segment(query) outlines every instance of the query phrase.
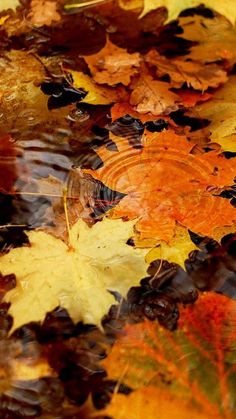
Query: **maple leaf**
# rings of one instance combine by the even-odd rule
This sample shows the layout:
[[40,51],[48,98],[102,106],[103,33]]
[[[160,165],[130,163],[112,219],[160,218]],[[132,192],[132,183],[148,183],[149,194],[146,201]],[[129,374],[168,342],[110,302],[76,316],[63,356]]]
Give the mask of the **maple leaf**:
[[185,82],[188,87],[193,87],[194,89],[203,91],[211,87],[217,87],[221,84],[227,82],[227,73],[221,69],[218,65],[214,64],[209,65],[205,65],[199,62],[193,61],[186,61],[179,59],[170,59],[160,55],[156,50],[151,50],[146,56],[146,62],[156,67],[158,77],[161,77],[165,75],[169,75],[172,86],[177,88],[181,87]]
[[18,6],[20,5],[19,0],[1,0],[0,8],[0,12],[8,9],[14,9]]
[[120,88],[114,89],[110,87],[97,85],[89,76],[81,72],[77,72],[72,70],[68,70],[72,76],[73,80],[73,86],[79,89],[83,90],[87,93],[81,101],[89,104],[100,105],[110,104],[114,102],[125,100],[126,96],[125,91]]
[[150,112],[154,115],[158,115],[164,113],[169,113],[173,111],[178,109],[178,103],[180,103],[180,98],[174,93],[169,90],[171,86],[167,83],[159,81],[154,80],[150,75],[146,74],[142,74],[138,80],[134,83],[132,92],[130,98],[130,104],[135,106],[136,111],[142,113],[146,113]]
[[[178,418],[188,417],[205,418],[234,418],[235,396],[235,366],[236,362],[235,353],[236,331],[234,317],[236,302],[218,294],[208,293],[200,296],[196,303],[190,306],[182,307],[180,317],[178,330],[171,332],[163,328],[154,322],[147,321],[137,325],[129,325],[118,339],[104,364],[108,371],[109,377],[123,381],[135,389],[132,397],[114,395],[111,405],[104,412],[108,415],[113,414],[115,418],[127,418],[127,407],[129,410],[129,417],[134,418],[139,417],[140,413],[149,408],[150,412],[149,417],[154,419],[156,415],[155,407],[158,400],[158,414],[161,419],[167,419],[175,406],[176,412],[172,416]],[[117,401],[124,402],[124,410],[117,409]],[[148,393],[150,395],[149,406],[141,404],[147,400]],[[139,409],[136,405],[140,400]]]
[[137,73],[139,68],[141,58],[139,53],[129,54],[124,48],[120,48],[115,45],[109,40],[107,40],[105,47],[97,53],[93,55],[83,57],[88,65],[91,72],[95,81],[100,84],[107,84],[112,86],[120,83],[126,86],[130,84],[131,77]]
[[[182,0],[177,2],[176,0],[120,0],[119,2],[120,6],[126,9],[130,10],[134,9],[138,9],[143,6],[143,10],[141,16],[142,17],[151,11],[161,7],[165,7],[168,12],[168,18],[166,21],[168,22],[177,18],[180,13],[185,9],[197,7],[201,4],[201,0]],[[235,4],[234,0],[226,0],[223,2],[218,2],[215,0],[205,0],[204,3],[205,7],[211,8],[220,14],[224,16],[234,25],[236,18]]]
[[206,118],[211,121],[209,127],[210,133],[210,137],[211,141],[216,142],[221,145],[222,149],[227,151],[236,152],[236,132],[235,117],[236,107],[235,103],[236,93],[236,76],[231,76],[228,82],[217,91],[214,94],[211,100],[208,103],[196,105],[194,113],[203,118]]
[[216,189],[228,185],[232,185],[235,174],[234,164],[215,151],[203,154],[191,154],[193,145],[187,141],[185,137],[176,135],[171,129],[158,133],[145,133],[142,140],[143,148],[137,149],[130,146],[127,139],[112,136],[113,140],[117,145],[118,151],[109,151],[103,147],[97,151],[105,165],[97,170],[89,170],[85,171],[112,189],[127,194],[120,203],[108,213],[110,217],[130,219],[139,218],[135,226],[136,237],[139,244],[143,242],[143,246],[155,246],[160,239],[168,242],[173,238],[176,221],[180,224],[201,235],[214,236],[214,230],[218,227],[234,225],[236,218],[235,209],[228,201],[216,195]]
[[[170,243],[163,242],[163,241],[159,243],[158,247],[153,248],[146,256],[145,260],[149,264],[157,259],[166,260],[169,262],[175,263],[179,265],[185,269],[185,262],[188,257],[189,253],[197,248],[190,238],[188,231],[184,227],[177,226],[175,230],[174,236]],[[136,242],[137,246],[138,244],[137,240]]]
[[232,64],[235,62],[236,55],[235,50],[236,34],[235,27],[230,24],[227,20],[220,16],[213,19],[208,19],[201,16],[195,16],[193,17],[180,17],[177,24],[182,28],[183,32],[178,37],[191,41],[195,44],[190,47],[190,51],[188,57],[196,61],[200,61],[203,63],[207,63],[216,62],[220,60],[226,60]]
[[[107,218],[90,228],[80,219],[70,231],[70,242],[73,249],[68,247],[61,241],[50,235],[43,232],[29,232],[28,237],[32,247],[15,249],[0,258],[0,270],[3,274],[7,272],[16,274],[17,282],[17,287],[6,295],[6,300],[12,303],[9,311],[14,319],[14,329],[30,321],[42,321],[46,313],[59,305],[66,308],[75,322],[82,319],[87,323],[99,324],[102,317],[114,301],[114,297],[109,293],[108,289],[125,294],[132,285],[137,283],[146,270],[144,259],[145,251],[132,248],[125,243],[132,234],[134,222],[112,221]],[[26,311],[25,307],[32,307]]]
[[41,0],[31,0],[30,6],[31,10],[28,16],[33,25],[38,26],[45,26],[43,25],[50,26],[53,22],[57,22],[61,20],[61,16],[60,15],[57,11],[57,4],[55,1]]

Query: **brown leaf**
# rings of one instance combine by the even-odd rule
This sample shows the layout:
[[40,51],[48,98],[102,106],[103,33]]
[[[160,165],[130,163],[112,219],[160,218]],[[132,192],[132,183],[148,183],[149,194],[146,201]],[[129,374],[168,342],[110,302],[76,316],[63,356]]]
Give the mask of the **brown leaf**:
[[84,56],[84,58],[89,67],[95,81],[100,84],[107,84],[112,86],[121,83],[126,86],[129,85],[132,76],[137,73],[139,68],[140,62],[140,54],[138,53],[129,54],[125,49],[115,46],[111,41],[107,40],[105,47],[96,54],[89,56]]
[[61,20],[61,17],[57,10],[57,5],[56,1],[44,0],[32,0],[30,5],[31,9],[30,13],[28,14],[28,18],[29,18],[33,25],[38,26],[45,26],[43,25],[50,26],[53,22],[57,22]]
[[167,83],[159,81],[154,80],[150,75],[146,74],[142,74],[138,80],[134,83],[134,87],[130,97],[130,104],[135,106],[136,111],[142,113],[146,113],[150,112],[154,115],[158,115],[162,113],[166,113],[167,114],[178,109],[178,105],[180,102],[180,98],[174,93],[169,90],[171,86]]
[[223,70],[216,64],[207,65],[200,62],[194,61],[187,61],[179,59],[168,59],[164,56],[159,54],[156,50],[151,50],[146,56],[146,62],[150,64],[155,67],[157,72],[158,77],[169,75],[172,86],[177,88],[181,87],[185,82],[188,87],[193,87],[194,89],[203,91],[208,89],[210,87],[217,87],[221,84],[227,82],[227,73]]

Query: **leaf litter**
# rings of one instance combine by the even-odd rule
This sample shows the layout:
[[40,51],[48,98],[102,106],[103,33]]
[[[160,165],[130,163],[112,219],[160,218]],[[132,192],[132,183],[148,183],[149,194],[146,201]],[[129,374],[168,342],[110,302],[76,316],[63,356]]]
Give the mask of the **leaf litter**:
[[235,384],[235,327],[232,314],[236,297],[235,232],[236,216],[234,96],[235,82],[235,18],[231,0],[220,4],[212,0],[206,1],[205,8],[197,1],[169,2],[135,0],[76,2],[48,0],[8,1],[1,3],[0,28],[0,175],[0,250],[0,303],[1,347],[0,410],[2,417],[56,417],[94,417],[105,414],[117,418],[155,417],[158,403],[160,418],[185,416],[233,418]]

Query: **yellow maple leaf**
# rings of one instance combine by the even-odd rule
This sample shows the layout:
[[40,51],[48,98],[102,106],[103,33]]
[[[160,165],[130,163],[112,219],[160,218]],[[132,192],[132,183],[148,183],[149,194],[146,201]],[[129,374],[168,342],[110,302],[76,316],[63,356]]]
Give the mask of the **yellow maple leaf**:
[[205,118],[211,122],[209,126],[211,141],[219,143],[224,151],[236,152],[236,124],[235,120],[236,108],[236,76],[231,76],[228,82],[217,91],[209,102],[197,105],[194,111],[194,115],[198,115],[198,117]]
[[157,259],[161,259],[166,260],[173,263],[176,263],[185,268],[184,262],[188,257],[189,253],[197,248],[191,240],[187,229],[178,225],[175,230],[175,234],[171,242],[167,244],[165,241],[161,241],[159,245],[151,250],[146,256],[146,261],[149,265],[153,261]]
[[98,222],[91,228],[80,219],[70,231],[70,241],[72,248],[68,249],[65,243],[50,235],[40,231],[33,231],[27,234],[32,247],[23,247],[13,250],[0,258],[0,271],[4,273],[15,273],[17,280],[17,286],[5,296],[6,301],[11,302],[10,313],[14,319],[14,329],[28,322],[43,320],[46,313],[59,305],[67,309],[70,315],[75,322],[82,320],[87,323],[99,324],[102,317],[114,302],[114,298],[107,290],[114,290],[125,296],[130,286],[138,284],[140,279],[144,276],[147,266],[144,259],[147,250],[135,249],[125,244],[132,234],[134,222],[112,221],[105,218],[102,222]]
[[67,71],[72,75],[73,81],[73,86],[84,90],[88,92],[84,99],[81,101],[89,104],[104,105],[119,101],[125,97],[124,90],[121,88],[114,89],[110,87],[104,86],[100,86],[95,83],[92,78],[85,74],[84,73],[70,70]]
[[[161,7],[165,7],[168,11],[168,15],[167,22],[177,18],[182,11],[188,8],[198,7],[203,2],[200,0],[178,0],[180,1],[172,0],[144,0],[143,2],[140,0],[118,0],[121,7],[127,10],[140,8],[143,4],[143,9],[142,13],[140,17],[144,16],[151,11]],[[204,3],[205,6],[212,9],[226,17],[233,25],[236,19],[236,15],[235,0],[226,0],[222,1],[212,0],[205,0]]]
[[8,9],[14,9],[18,6],[20,5],[19,0],[1,0],[0,5],[0,12]]

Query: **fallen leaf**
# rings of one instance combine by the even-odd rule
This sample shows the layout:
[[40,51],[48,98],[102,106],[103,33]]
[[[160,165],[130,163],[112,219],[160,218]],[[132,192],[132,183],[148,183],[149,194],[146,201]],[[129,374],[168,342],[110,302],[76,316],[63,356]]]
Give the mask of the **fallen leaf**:
[[[132,248],[125,243],[132,234],[134,222],[112,221],[107,218],[90,228],[80,219],[70,231],[70,238],[71,248],[67,247],[65,243],[46,233],[32,231],[27,234],[32,247],[15,249],[0,258],[0,270],[3,274],[15,272],[17,280],[17,287],[7,294],[5,299],[12,303],[9,312],[14,318],[14,329],[30,321],[42,321],[47,312],[52,310],[59,305],[66,308],[75,322],[82,319],[87,323],[100,324],[100,320],[114,301],[114,297],[108,292],[109,289],[125,295],[131,285],[136,284],[146,271],[146,265],[144,258],[146,251]],[[30,307],[30,310],[25,310],[25,307]]]
[[217,87],[227,81],[227,73],[223,70],[216,64],[205,65],[204,63],[194,61],[177,59],[171,59],[161,55],[155,50],[151,50],[146,56],[146,62],[155,67],[157,72],[157,76],[160,77],[167,75],[169,75],[172,87],[179,88],[185,83],[186,83],[188,87],[192,87],[197,90],[204,91],[211,87]]
[[161,240],[168,242],[173,238],[176,222],[201,235],[214,236],[214,230],[218,227],[229,226],[234,224],[236,220],[236,213],[234,208],[228,201],[216,195],[222,187],[233,184],[233,180],[235,176],[235,168],[233,162],[225,158],[216,151],[202,154],[190,154],[193,146],[185,137],[176,135],[171,129],[158,133],[145,133],[142,140],[143,148],[139,149],[132,148],[126,139],[113,136],[113,140],[117,145],[118,151],[110,151],[103,147],[97,151],[105,165],[97,170],[89,170],[85,171],[112,189],[127,194],[120,203],[108,213],[111,218],[140,219],[135,225],[136,238],[139,244],[143,241],[143,246],[154,246]]
[[188,257],[189,253],[197,248],[190,238],[188,231],[184,227],[177,226],[175,230],[174,236],[170,243],[160,242],[158,246],[154,248],[147,254],[145,259],[148,264],[152,262],[157,259],[166,260],[169,262],[178,264],[185,269],[185,262]]
[[140,113],[146,113],[150,112],[154,115],[158,115],[163,113],[167,114],[178,109],[178,105],[180,102],[180,98],[174,93],[169,90],[171,86],[167,83],[159,81],[154,80],[150,75],[142,74],[135,84],[130,97],[130,104],[134,106],[136,111]]
[[45,25],[48,26],[52,25],[53,22],[59,22],[61,19],[61,17],[57,10],[57,5],[56,1],[40,0],[31,0],[30,6],[31,10],[28,15],[28,17],[33,25],[40,27]]
[[228,82],[213,94],[212,100],[204,104],[200,104],[195,107],[194,114],[202,118],[208,118],[211,122],[209,126],[210,133],[210,137],[211,141],[220,144],[223,150],[227,151],[236,152],[236,129],[235,118],[236,106],[235,102],[236,94],[236,76],[231,76]]
[[1,0],[0,8],[0,12],[5,10],[12,9],[14,10],[18,5],[19,7],[19,0]]
[[[158,414],[161,419],[170,418],[169,413],[176,406],[172,416],[181,419],[189,417],[204,418],[234,418],[235,397],[235,347],[236,337],[235,318],[236,302],[219,294],[208,293],[200,296],[195,304],[181,308],[179,326],[177,330],[173,332],[164,329],[155,322],[147,321],[139,324],[126,326],[125,332],[117,340],[104,364],[108,371],[108,376],[126,383],[136,390],[132,396],[119,397],[115,395],[111,405],[107,407],[104,414],[112,414],[115,418],[138,417],[145,409],[150,409],[149,419],[156,418],[156,402],[158,402]],[[120,410],[115,404],[120,401]],[[150,398],[146,400],[149,393]],[[122,411],[122,400],[124,406]]]
[[98,105],[103,105],[110,104],[114,102],[125,100],[126,95],[123,89],[120,88],[114,89],[110,87],[97,85],[89,76],[81,72],[71,71],[73,70],[68,70],[72,76],[73,80],[73,86],[79,89],[83,90],[87,93],[85,97],[81,102],[84,102],[89,104]]
[[197,103],[201,102],[205,102],[212,98],[212,94],[210,93],[202,93],[198,92],[188,89],[178,90],[178,95],[181,99],[181,101],[184,107],[188,108],[189,107],[194,107]]
[[190,49],[188,56],[192,61],[199,61],[202,63],[213,63],[222,60],[226,60],[232,64],[235,62],[236,56],[235,52],[236,34],[235,27],[230,24],[227,20],[220,16],[217,16],[213,19],[208,19],[201,16],[194,16],[194,18],[190,16],[191,17],[183,17],[179,18],[178,24],[183,31],[179,36],[179,37],[193,42],[194,44]]
[[95,81],[100,84],[107,84],[113,86],[120,83],[126,86],[130,85],[131,77],[137,73],[139,68],[141,58],[139,53],[129,54],[126,50],[115,45],[111,41],[107,40],[105,47],[95,54],[90,56],[84,56],[86,63],[87,63]]
[[[161,7],[166,7],[168,12],[168,17],[167,22],[176,19],[179,15],[184,9],[193,8],[199,6],[202,2],[199,0],[184,0],[176,2],[176,0],[144,0],[144,8],[142,12],[141,17],[145,16],[145,15],[151,11]],[[233,24],[235,23],[236,19],[235,3],[234,0],[226,0],[222,3],[223,2],[216,2],[216,0],[205,0],[204,4],[206,8],[211,8],[220,14],[224,16]]]

